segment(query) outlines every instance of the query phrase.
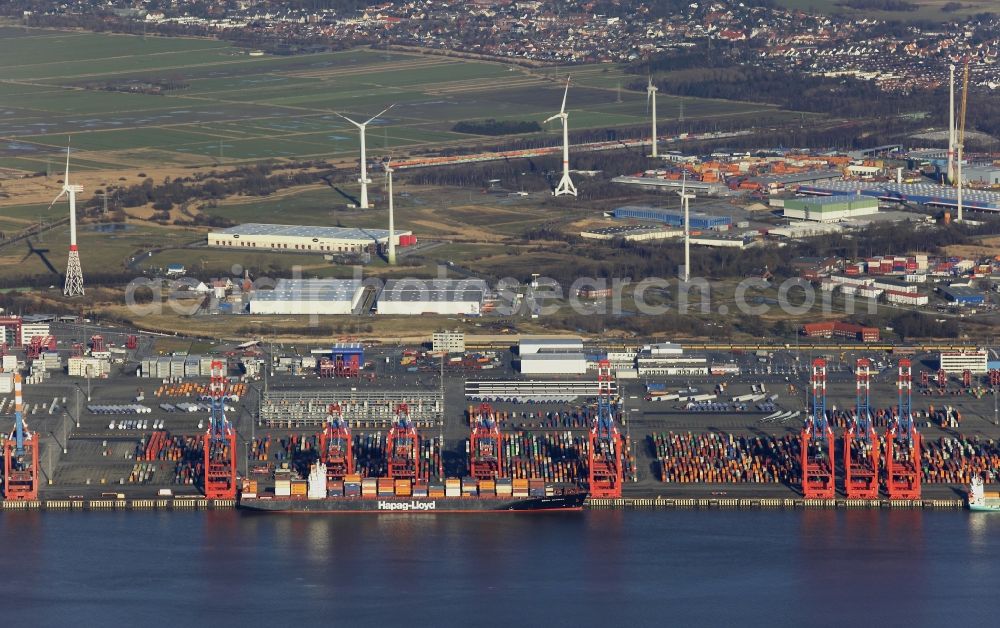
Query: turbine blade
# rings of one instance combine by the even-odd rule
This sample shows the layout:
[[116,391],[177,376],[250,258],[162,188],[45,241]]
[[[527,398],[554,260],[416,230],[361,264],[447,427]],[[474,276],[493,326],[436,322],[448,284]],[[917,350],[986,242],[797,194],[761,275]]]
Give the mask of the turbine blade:
[[560,113],[565,113],[565,107],[567,99],[568,93],[568,89],[570,81],[570,77],[567,77],[566,87],[564,92],[564,96],[561,108]]
[[69,171],[70,151],[71,135],[68,139],[66,154],[66,166],[64,180],[64,185],[69,186]]
[[543,123],[547,123],[552,121],[561,117],[561,114],[556,114],[552,116],[551,116],[543,121]]
[[373,116],[367,120],[364,124],[366,125],[379,117],[385,113],[389,110],[395,105],[391,104],[380,112],[374,116]]
[[364,126],[363,125],[348,117],[344,115],[337,112],[333,112],[336,113],[334,114],[344,119],[355,126],[360,129]]
[[47,211],[51,209],[54,205],[54,204],[60,200],[60,199],[66,192],[65,187],[50,204],[47,209]]

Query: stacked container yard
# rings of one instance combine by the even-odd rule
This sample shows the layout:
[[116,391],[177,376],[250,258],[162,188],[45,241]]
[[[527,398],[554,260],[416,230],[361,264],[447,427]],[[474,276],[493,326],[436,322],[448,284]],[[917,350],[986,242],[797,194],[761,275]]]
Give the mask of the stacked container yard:
[[660,467],[661,481],[672,483],[786,483],[792,481],[797,475],[798,440],[787,435],[783,438],[740,436],[722,433],[696,434],[688,433],[680,435],[671,432],[666,434],[653,434],[650,438]]
[[935,441],[925,439],[922,454],[923,481],[930,483],[938,483],[967,485],[975,475],[981,475],[986,483],[1000,482],[1000,443],[992,439],[943,437]]

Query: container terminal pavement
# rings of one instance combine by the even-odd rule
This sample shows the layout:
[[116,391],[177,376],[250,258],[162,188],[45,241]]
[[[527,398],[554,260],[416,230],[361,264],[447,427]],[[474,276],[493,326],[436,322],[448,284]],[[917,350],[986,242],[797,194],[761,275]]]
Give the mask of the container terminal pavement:
[[[336,368],[325,375],[276,373],[267,384],[237,375],[235,354],[213,362],[211,375],[163,383],[116,374],[90,382],[90,403],[80,380],[56,373],[33,385],[15,379],[14,394],[3,397],[3,508],[74,507],[232,507],[243,493],[272,491],[275,474],[306,478],[313,462],[329,463],[331,442],[351,442],[354,471],[369,477],[386,476],[394,461],[390,432],[404,419],[421,438],[413,456],[422,472],[403,490],[412,491],[446,478],[475,478],[477,490],[497,495],[497,481],[536,480],[553,487],[589,491],[592,505],[637,503],[649,499],[769,499],[797,505],[832,505],[839,501],[956,504],[974,475],[983,474],[987,483],[1000,481],[1000,430],[994,423],[998,374],[914,374],[918,356],[875,368],[871,359],[800,362],[776,354],[772,363],[797,365],[793,377],[751,372],[749,357],[740,376],[662,378],[664,391],[699,388],[732,395],[749,386],[779,392],[779,409],[712,412],[647,394],[644,383],[613,379],[607,366],[572,379],[574,388],[590,379],[593,393],[568,399],[472,401],[464,394],[469,372],[450,370],[438,377],[439,359],[429,355],[403,364],[402,350],[368,349],[371,360],[357,371]],[[271,396],[285,404],[293,397],[304,409],[323,404],[321,414],[286,412],[277,422],[260,418]],[[497,379],[513,378],[507,358],[498,358]],[[339,439],[332,439],[333,415],[339,416]],[[364,393],[364,403],[350,403]]]

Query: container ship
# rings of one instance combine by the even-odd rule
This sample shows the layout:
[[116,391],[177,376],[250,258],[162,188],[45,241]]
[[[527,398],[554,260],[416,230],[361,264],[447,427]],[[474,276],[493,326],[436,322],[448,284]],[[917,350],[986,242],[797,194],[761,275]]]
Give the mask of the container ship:
[[346,475],[343,480],[329,480],[327,464],[314,463],[306,480],[292,479],[290,469],[279,469],[275,475],[274,492],[257,494],[255,483],[248,483],[240,498],[239,507],[248,511],[298,513],[332,513],[417,514],[493,512],[581,511],[588,494],[577,490],[561,490],[540,480],[514,479],[479,480],[472,478],[452,478],[437,482],[409,479],[363,478],[359,475]]
[[384,471],[385,477],[364,477],[359,472],[350,430],[337,405],[330,405],[325,429],[319,434],[318,459],[310,465],[307,479],[299,479],[286,464],[274,472],[274,487],[259,492],[257,481],[246,481],[238,505],[245,510],[271,512],[360,513],[516,512],[581,510],[588,493],[575,488],[559,488],[541,479],[513,479],[502,475],[503,439],[491,410],[486,406],[473,423],[469,443],[469,477],[431,481],[430,475],[443,476],[440,457],[424,446],[404,403],[396,407],[396,422],[386,435],[384,451],[378,446],[379,469]]
[[1000,492],[993,491],[989,492],[985,491],[983,480],[980,476],[976,475],[971,479],[968,495],[968,506],[971,511],[984,512],[1000,512]]

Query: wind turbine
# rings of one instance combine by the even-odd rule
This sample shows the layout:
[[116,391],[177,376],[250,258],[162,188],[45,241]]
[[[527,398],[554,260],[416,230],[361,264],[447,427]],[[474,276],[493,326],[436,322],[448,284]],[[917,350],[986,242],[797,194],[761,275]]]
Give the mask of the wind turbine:
[[684,218],[684,263],[683,270],[681,274],[681,280],[686,283],[690,280],[690,227],[689,200],[695,198],[695,195],[691,194],[686,191],[686,169],[683,174],[682,185],[679,195],[682,201]]
[[365,209],[369,209],[368,198],[368,184],[372,182],[367,176],[366,135],[366,129],[367,125],[391,109],[395,105],[391,105],[362,123],[360,123],[339,113],[335,114],[349,122],[359,129],[360,139],[360,151],[361,155],[360,176],[358,180],[361,186],[360,199],[360,208]]
[[569,152],[568,129],[568,114],[565,107],[568,94],[569,79],[568,77],[560,112],[546,119],[545,123],[558,119],[561,121],[563,134],[563,147],[562,176],[558,184],[553,192],[553,196],[568,195],[577,196],[577,191],[569,175]]
[[392,176],[393,171],[390,166],[391,158],[388,158],[384,164],[388,188],[389,226],[387,261],[389,265],[396,265],[396,247],[394,227],[394,210],[393,199]]
[[657,126],[656,99],[656,93],[658,89],[653,83],[650,75],[647,90],[647,109],[651,106],[651,140],[652,148],[651,157],[658,157]]
[[63,182],[62,190],[52,202],[49,207],[50,208],[65,195],[68,195],[69,203],[70,229],[70,242],[64,288],[64,296],[71,297],[84,295],[83,275],[77,243],[76,216],[76,194],[83,191],[83,187],[79,185],[71,185],[69,179],[69,170],[70,148],[68,143],[67,149],[66,166]]

